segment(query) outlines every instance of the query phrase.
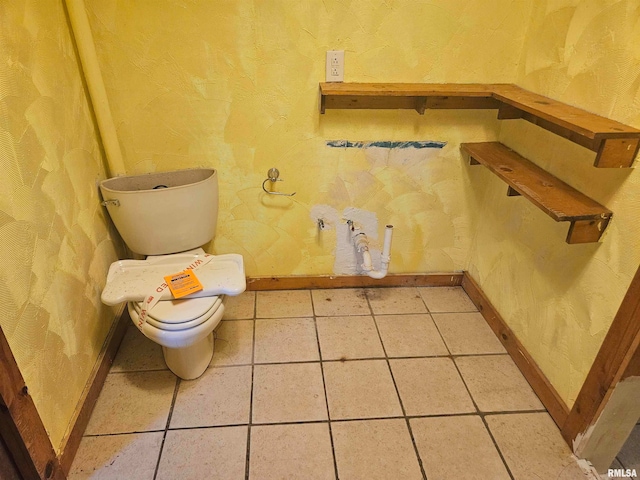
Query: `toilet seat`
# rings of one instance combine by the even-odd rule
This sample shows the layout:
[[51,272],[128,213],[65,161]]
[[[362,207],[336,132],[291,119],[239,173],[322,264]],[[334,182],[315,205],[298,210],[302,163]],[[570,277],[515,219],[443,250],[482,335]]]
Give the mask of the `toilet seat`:
[[[156,304],[148,313],[146,323],[160,330],[173,331],[183,330],[195,327],[206,321],[215,314],[222,304],[222,296],[213,296],[211,297],[202,297],[190,299],[161,301]],[[142,302],[128,302],[138,317],[142,307]]]
[[[165,347],[172,349],[186,347],[193,344],[197,340],[202,339],[211,333],[219,324],[224,313],[224,307],[222,304],[222,299],[218,297],[218,299],[209,312],[212,312],[210,316],[199,317],[198,320],[204,318],[199,324],[177,330],[171,330],[166,328],[157,328],[149,321],[143,323],[141,327],[142,333],[148,338]],[[139,318],[134,302],[128,302],[127,306],[132,322],[137,326]],[[183,326],[187,322],[175,324],[173,326]],[[161,324],[162,327],[165,327],[169,324]]]

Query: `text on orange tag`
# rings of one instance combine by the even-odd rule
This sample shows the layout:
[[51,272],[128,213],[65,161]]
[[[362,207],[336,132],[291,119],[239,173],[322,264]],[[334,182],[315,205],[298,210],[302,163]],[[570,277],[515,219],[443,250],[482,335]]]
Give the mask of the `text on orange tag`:
[[174,298],[180,298],[190,294],[194,293],[203,289],[202,285],[192,270],[187,270],[171,275],[163,277],[170,289]]

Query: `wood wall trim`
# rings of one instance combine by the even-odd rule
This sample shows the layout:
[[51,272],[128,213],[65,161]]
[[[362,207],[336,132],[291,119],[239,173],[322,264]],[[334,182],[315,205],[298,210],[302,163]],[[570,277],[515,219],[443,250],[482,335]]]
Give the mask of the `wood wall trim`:
[[274,277],[247,277],[247,291],[270,290],[285,290],[327,288],[354,288],[379,287],[438,286],[459,286],[462,281],[463,273],[454,273],[428,274],[398,274],[388,275],[382,279],[374,279],[364,275],[342,276],[296,276]]
[[584,434],[590,426],[594,424],[606,405],[617,383],[627,375],[633,374],[638,368],[640,352],[640,271],[639,267],[632,281],[613,321],[576,400],[566,421],[562,428],[563,437],[571,445],[578,436]]
[[561,428],[569,414],[569,409],[556,390],[501,316],[469,273],[465,271],[463,277],[461,285],[476,306],[507,351],[545,407],[557,425]]
[[116,354],[128,327],[131,321],[128,311],[123,305],[121,311],[113,325],[104,343],[93,370],[79,402],[71,422],[71,427],[63,440],[63,447],[59,458],[62,469],[67,476],[72,464],[94,408]]
[[21,475],[27,480],[43,478],[48,479],[62,480],[66,478],[48,435],[26,385],[4,333],[0,327],[0,433]]
[[0,435],[0,471],[2,474],[2,480],[22,480],[22,476],[21,476],[13,459],[5,443]]

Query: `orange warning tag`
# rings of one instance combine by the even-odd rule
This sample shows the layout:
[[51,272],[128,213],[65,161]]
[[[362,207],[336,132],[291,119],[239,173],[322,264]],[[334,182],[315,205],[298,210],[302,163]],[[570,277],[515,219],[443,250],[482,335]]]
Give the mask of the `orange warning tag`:
[[165,276],[164,279],[168,285],[175,299],[176,298],[180,298],[190,294],[194,293],[203,289],[203,287],[192,270],[185,270],[176,274]]

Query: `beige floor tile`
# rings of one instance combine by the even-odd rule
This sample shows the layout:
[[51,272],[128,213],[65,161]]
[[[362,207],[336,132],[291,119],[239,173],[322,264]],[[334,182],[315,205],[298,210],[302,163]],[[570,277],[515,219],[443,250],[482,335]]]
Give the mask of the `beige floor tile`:
[[364,289],[318,289],[311,291],[312,295],[314,310],[316,316],[335,316],[358,315],[368,315],[371,313]]
[[134,325],[130,325],[127,329],[126,333],[116,355],[110,371],[111,373],[135,371],[158,370],[164,370],[168,369],[164,360],[162,349],[160,345],[145,337]]
[[407,415],[433,415],[475,412],[475,408],[457,371],[454,364],[450,358],[429,358],[425,359],[396,359],[390,360],[391,369],[404,407]]
[[547,479],[560,480],[584,480],[591,478],[585,475],[575,461],[570,450],[553,421],[546,412],[539,413],[489,415],[485,417],[490,430],[496,441],[515,480]]
[[251,366],[240,366],[236,367],[209,367],[202,376],[195,380],[181,382],[173,411],[170,428],[246,424],[249,420],[249,415],[252,375]]
[[226,296],[224,302],[225,310],[223,316],[223,320],[249,319],[253,319],[255,312],[255,304],[256,292],[252,291],[246,291],[237,296]]
[[327,413],[322,374],[320,363],[298,363],[294,364],[270,365],[256,365],[254,369],[252,423],[275,423],[322,420],[327,420]]
[[331,440],[327,423],[314,424],[275,425],[253,426],[251,430],[250,461],[249,478],[257,480],[275,480],[285,479],[324,480],[335,479],[335,471],[331,447]]
[[506,353],[505,349],[483,317],[479,312],[467,312],[460,313],[432,314],[433,318],[452,355]]
[[323,364],[329,410],[331,419],[356,419],[401,416],[402,411],[388,367],[385,360],[365,360],[361,361],[327,362]]
[[543,406],[517,367],[508,355],[457,357],[455,361],[473,398],[481,412],[493,412],[527,410],[544,410]]
[[461,286],[453,287],[419,287],[418,289],[428,308],[431,313],[438,312],[450,313],[453,312],[472,312],[478,310]]
[[168,431],[166,438],[158,470],[157,480],[199,480],[203,479],[212,480],[241,480],[245,479],[247,433],[248,427],[244,426],[181,430]]
[[431,356],[448,355],[448,351],[429,314],[414,314],[410,315],[376,315],[375,320],[377,324],[387,356],[394,357]]
[[618,455],[618,459],[624,464],[625,468],[640,470],[640,425],[636,425]]
[[141,480],[153,480],[156,465],[162,442],[164,432],[150,432],[144,433],[115,435],[92,437],[83,437],[72,465],[68,476],[68,480],[82,480],[86,479],[103,480],[120,480],[126,478],[133,478]]
[[251,364],[252,360],[253,342],[253,320],[226,321],[221,322],[215,331],[214,353],[210,365],[216,366],[235,365]]
[[411,419],[410,423],[413,434],[427,477],[442,480],[476,480],[480,479],[503,480],[509,480],[510,478],[495,446],[480,417],[475,415]]
[[256,299],[256,318],[276,318],[299,317],[313,317],[313,312],[310,290],[281,290],[279,291],[258,291]]
[[405,419],[374,420],[339,422],[332,423],[332,431],[339,478],[343,480],[378,480],[400,479],[404,480],[421,479],[422,475]]
[[362,358],[384,357],[384,353],[373,317],[369,316],[346,316],[344,317],[322,317],[316,319],[319,341],[323,360],[353,359]]
[[140,432],[163,429],[165,428],[174,393],[177,377],[169,371],[151,371],[147,372],[116,373],[108,375],[97,401],[85,433],[87,435]]
[[412,287],[401,287],[397,288],[376,288],[366,289],[366,293],[373,313],[377,315],[392,314],[400,314],[427,313],[427,309],[416,288]]
[[285,319],[264,319],[256,320],[255,351],[255,363],[272,363],[302,361],[316,361],[320,359],[318,349],[315,325],[312,318],[289,318]]

